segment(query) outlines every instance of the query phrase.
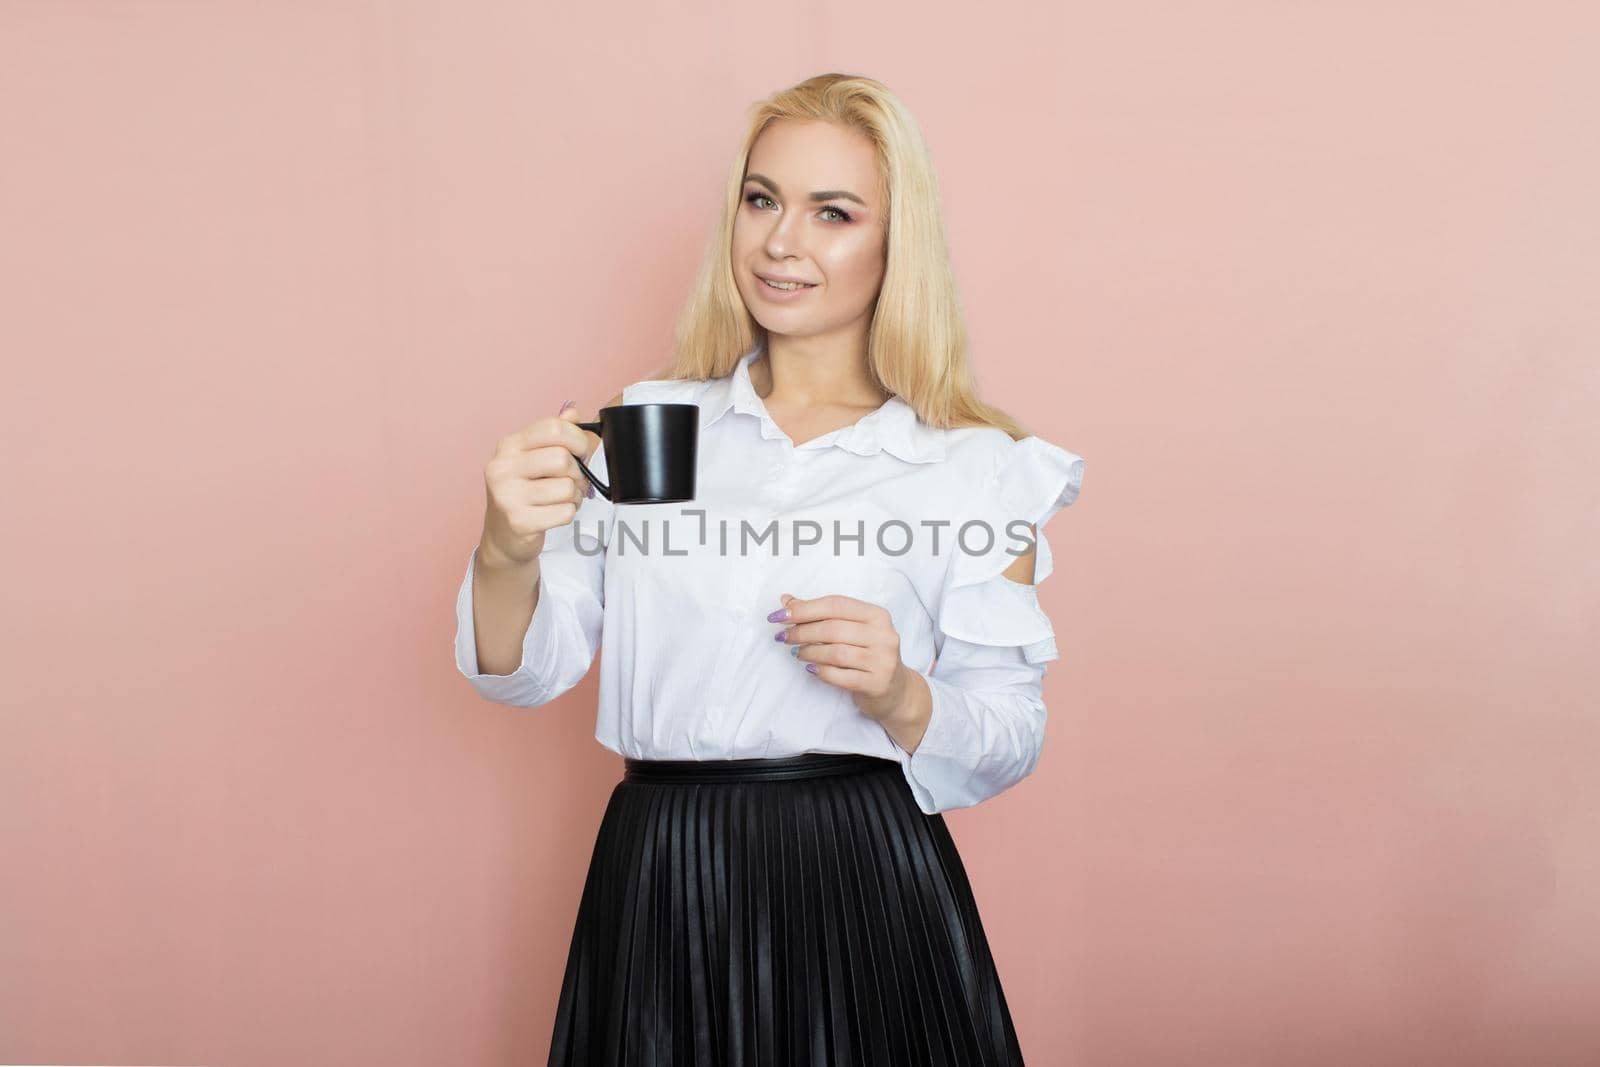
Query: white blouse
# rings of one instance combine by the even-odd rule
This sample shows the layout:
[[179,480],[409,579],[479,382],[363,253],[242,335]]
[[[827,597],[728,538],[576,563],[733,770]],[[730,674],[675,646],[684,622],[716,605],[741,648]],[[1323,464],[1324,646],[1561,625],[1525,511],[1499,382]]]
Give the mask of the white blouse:
[[[1083,458],[1033,436],[1017,442],[997,427],[932,429],[898,396],[853,424],[796,445],[772,420],[751,382],[748,366],[763,350],[759,342],[724,379],[635,382],[623,390],[623,403],[682,402],[700,406],[696,499],[686,503],[613,505],[596,492],[582,503],[572,523],[548,531],[540,560],[541,593],[523,642],[522,664],[508,676],[478,673],[472,599],[474,550],[457,597],[456,667],[486,699],[511,706],[542,706],[577,685],[602,649],[596,740],[621,756],[664,760],[774,758],[809,752],[853,752],[898,760],[921,810],[927,814],[978,804],[1034,771],[1047,717],[1041,695],[1045,664],[1060,656],[1035,588],[1000,574],[1028,547],[1027,522],[1038,527],[1035,584],[1053,571],[1044,524],[1079,495]],[[907,754],[880,723],[857,709],[850,692],[822,681],[773,636],[788,624],[767,621],[784,592],[802,598],[842,593],[889,609],[907,666],[924,674],[931,692],[931,719],[915,751]],[[601,481],[609,481],[602,443],[588,466]]]

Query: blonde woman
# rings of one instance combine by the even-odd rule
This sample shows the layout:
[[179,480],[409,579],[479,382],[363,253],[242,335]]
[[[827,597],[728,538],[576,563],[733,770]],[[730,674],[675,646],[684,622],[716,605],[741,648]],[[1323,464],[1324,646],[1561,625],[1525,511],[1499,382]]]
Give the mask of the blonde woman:
[[878,81],[833,74],[809,79],[758,104],[729,177],[725,212],[680,323],[673,364],[628,386],[608,404],[698,404],[698,488],[692,504],[615,505],[591,488],[576,460],[607,481],[605,447],[569,405],[503,439],[486,468],[487,516],[458,595],[457,667],[487,699],[514,706],[541,706],[575,686],[603,646],[596,739],[625,758],[598,832],[570,943],[548,1063],[1012,1065],[1023,1057],[960,855],[940,813],[990,799],[1034,770],[1044,737],[1043,672],[1059,652],[1034,586],[1052,571],[1048,544],[1037,530],[1079,494],[1083,459],[1031,435],[975,395],[930,158],[910,112]]

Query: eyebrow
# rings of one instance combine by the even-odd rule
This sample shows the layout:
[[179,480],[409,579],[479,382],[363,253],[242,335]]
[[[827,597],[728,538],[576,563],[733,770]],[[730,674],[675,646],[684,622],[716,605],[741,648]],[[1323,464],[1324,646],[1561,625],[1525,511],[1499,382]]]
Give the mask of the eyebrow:
[[[846,190],[826,190],[809,193],[809,199],[814,202],[820,202],[832,199],[847,199],[860,204],[864,207],[868,206],[862,198],[853,193]],[[776,195],[782,195],[778,185],[771,179],[763,175],[755,173],[746,174],[745,181],[753,181],[765,186]]]

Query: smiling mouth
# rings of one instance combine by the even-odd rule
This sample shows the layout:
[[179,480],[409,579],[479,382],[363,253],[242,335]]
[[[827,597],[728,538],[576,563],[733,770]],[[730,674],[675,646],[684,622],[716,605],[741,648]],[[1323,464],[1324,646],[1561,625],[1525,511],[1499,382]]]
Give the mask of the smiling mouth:
[[764,278],[761,278],[762,283],[768,287],[782,291],[795,291],[801,289],[815,288],[815,284],[795,283],[782,283],[770,281]]

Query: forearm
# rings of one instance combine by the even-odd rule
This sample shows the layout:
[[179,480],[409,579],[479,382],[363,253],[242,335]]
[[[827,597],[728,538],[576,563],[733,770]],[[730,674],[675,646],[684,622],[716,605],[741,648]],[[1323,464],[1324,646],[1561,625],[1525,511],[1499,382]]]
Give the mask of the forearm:
[[540,574],[538,557],[528,564],[502,564],[485,560],[481,545],[474,560],[473,593],[473,622],[479,673],[508,676],[516,671],[523,661],[523,642],[538,603],[540,587]]
[[902,664],[900,669],[901,681],[901,696],[894,711],[881,720],[886,730],[898,746],[908,753],[913,753],[924,735],[931,717],[931,690],[924,676]]

